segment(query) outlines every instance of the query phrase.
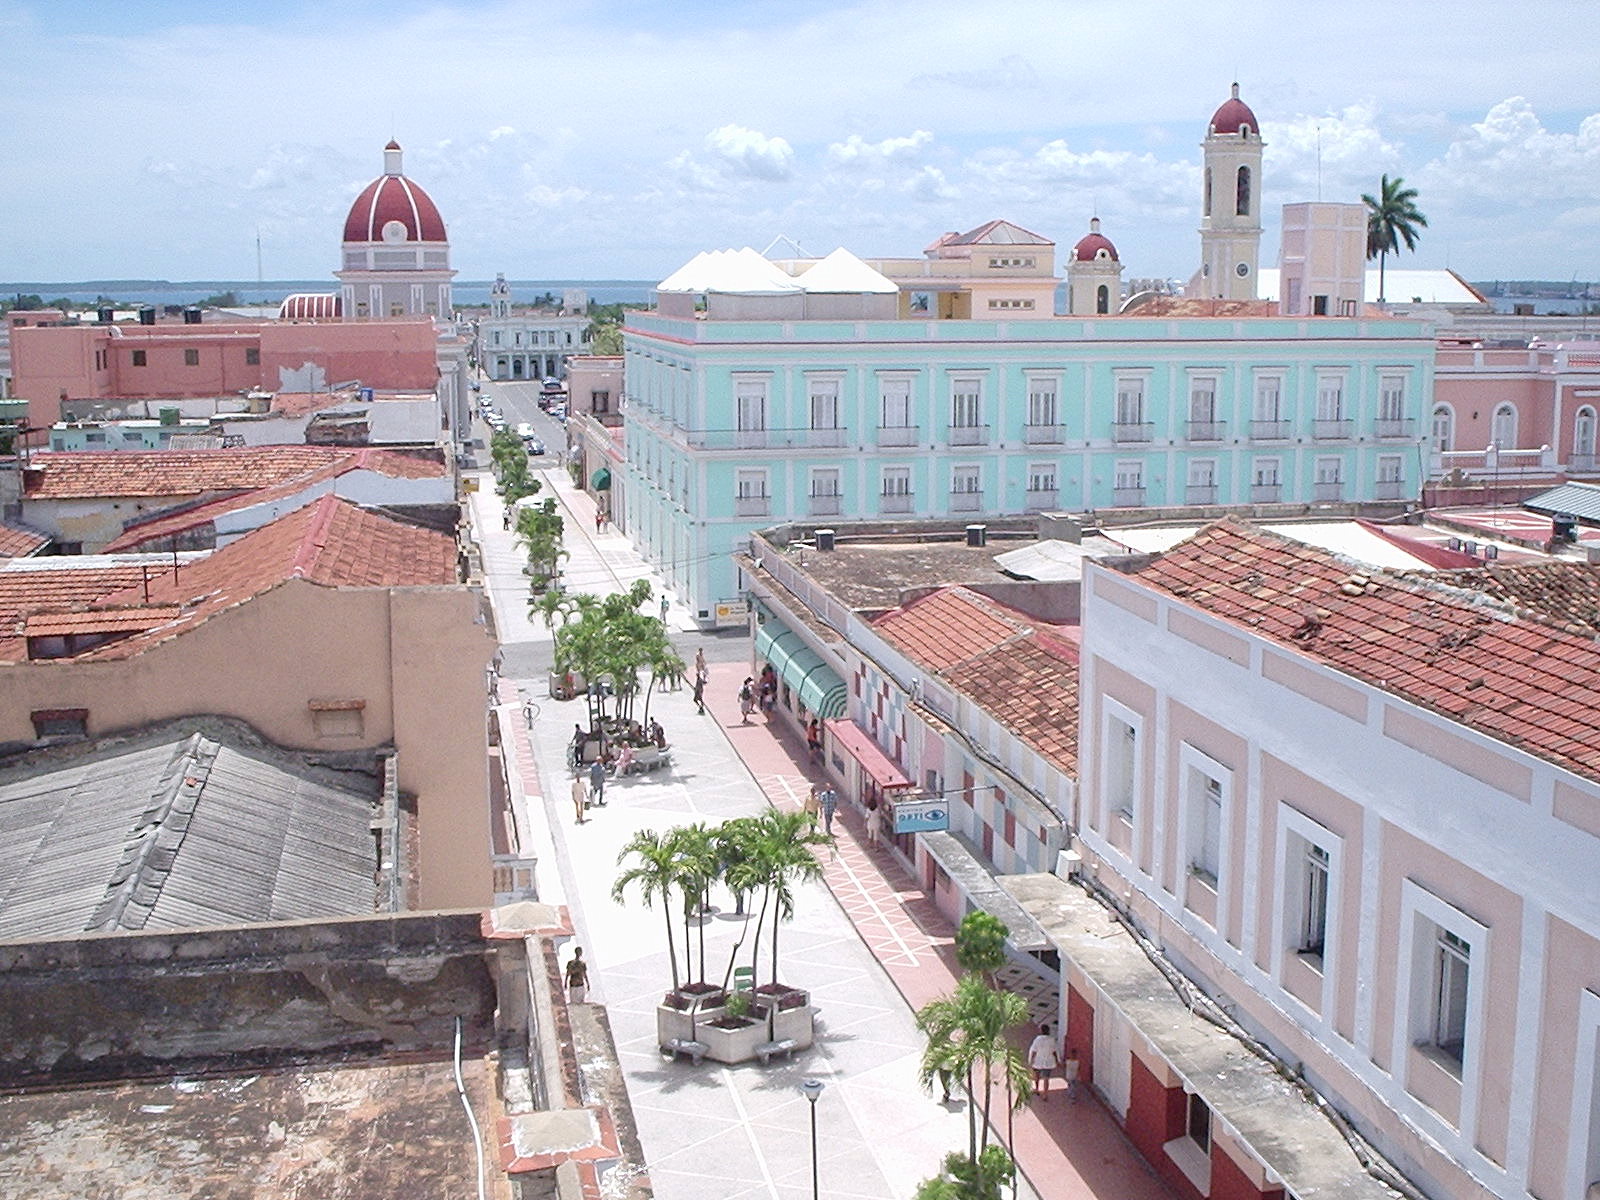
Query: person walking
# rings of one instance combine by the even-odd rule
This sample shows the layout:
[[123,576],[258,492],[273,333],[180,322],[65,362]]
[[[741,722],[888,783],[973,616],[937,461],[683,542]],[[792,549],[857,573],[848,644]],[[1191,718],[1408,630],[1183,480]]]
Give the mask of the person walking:
[[568,998],[571,1003],[582,1003],[586,998],[588,969],[583,957],[582,948],[577,946],[565,969],[565,979],[568,991]]
[[1062,1072],[1067,1097],[1070,1102],[1076,1102],[1080,1096],[1080,1063],[1079,1054],[1076,1048],[1069,1048],[1062,1064]]
[[754,708],[755,698],[753,678],[747,676],[740,688],[738,698],[741,714],[741,724],[749,724],[750,715]]
[[867,798],[865,825],[868,844],[873,847],[878,844],[880,838],[883,819],[882,807],[876,796]]
[[814,830],[817,824],[820,810],[820,785],[814,785],[809,790],[803,805],[803,810],[808,816],[810,827]]
[[531,698],[525,698],[523,704],[523,713],[525,721],[525,727],[530,730],[533,728],[534,716],[534,704]]
[[571,793],[575,808],[575,815],[576,823],[581,824],[586,820],[585,814],[587,802],[587,792],[583,775],[579,768],[574,775],[572,782]]
[[597,756],[589,768],[590,802],[596,806],[605,806],[604,794],[606,775],[606,766],[602,757]]
[[595,513],[595,531],[597,534],[603,532],[603,528],[605,523],[605,514],[603,509],[597,505]]
[[826,835],[831,837],[833,820],[838,806],[838,795],[832,784],[824,784],[819,800],[821,814]]
[[694,664],[694,671],[697,679],[708,680],[709,676],[708,666],[704,654],[703,647],[696,649]]
[[1027,1056],[1029,1065],[1032,1069],[1034,1090],[1044,1101],[1048,1100],[1050,1078],[1059,1064],[1059,1049],[1050,1024],[1046,1023],[1040,1026],[1040,1031],[1028,1048]]
[[704,692],[707,680],[704,675],[697,673],[693,689],[693,700],[697,706],[699,715],[705,715]]
[[660,598],[659,609],[661,622],[666,625],[669,609],[669,598],[664,592]]

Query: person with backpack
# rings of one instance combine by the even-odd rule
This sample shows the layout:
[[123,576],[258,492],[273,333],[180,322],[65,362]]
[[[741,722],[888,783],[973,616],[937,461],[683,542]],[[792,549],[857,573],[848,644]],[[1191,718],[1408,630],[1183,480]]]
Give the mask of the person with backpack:
[[750,724],[750,715],[755,705],[755,695],[753,678],[747,676],[740,688],[738,695],[738,700],[742,717],[741,724]]

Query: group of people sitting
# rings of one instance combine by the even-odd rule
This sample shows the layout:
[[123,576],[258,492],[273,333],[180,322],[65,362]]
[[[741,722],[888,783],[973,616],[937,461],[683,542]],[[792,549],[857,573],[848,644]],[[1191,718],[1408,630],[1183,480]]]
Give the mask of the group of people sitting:
[[659,721],[652,718],[646,726],[633,719],[615,719],[604,721],[598,729],[585,731],[581,725],[575,725],[573,739],[572,756],[575,764],[585,761],[587,748],[593,741],[600,743],[592,760],[600,762],[605,770],[626,774],[632,766],[638,750],[651,745],[660,750],[665,750],[668,744],[664,730]]

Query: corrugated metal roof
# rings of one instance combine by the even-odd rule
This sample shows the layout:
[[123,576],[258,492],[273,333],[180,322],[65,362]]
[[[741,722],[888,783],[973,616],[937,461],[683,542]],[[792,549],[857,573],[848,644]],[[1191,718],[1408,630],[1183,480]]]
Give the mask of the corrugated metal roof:
[[359,914],[373,912],[376,862],[369,795],[288,753],[173,730],[142,744],[86,750],[82,758],[0,771],[0,940],[25,939],[101,930],[178,928]]
[[1535,512],[1552,514],[1561,513],[1570,514],[1588,523],[1600,523],[1600,487],[1577,482],[1567,482],[1522,501],[1523,507]]

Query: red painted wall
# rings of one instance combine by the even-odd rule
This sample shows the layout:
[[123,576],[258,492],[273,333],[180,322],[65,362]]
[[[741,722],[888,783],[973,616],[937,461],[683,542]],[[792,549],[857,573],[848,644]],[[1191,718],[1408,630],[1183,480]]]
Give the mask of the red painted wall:
[[1210,1160],[1211,1168],[1211,1181],[1210,1194],[1211,1200],[1283,1200],[1283,1188],[1274,1188],[1264,1192],[1256,1187],[1225,1152],[1213,1144]]
[[1067,998],[1067,1024],[1065,1036],[1066,1049],[1078,1051],[1080,1069],[1080,1080],[1085,1086],[1093,1082],[1094,1010],[1089,1000],[1069,984]]
[[1185,1132],[1187,1109],[1186,1095],[1181,1087],[1165,1088],[1136,1055],[1131,1057],[1130,1094],[1126,1131],[1130,1139],[1160,1177],[1176,1194],[1189,1200],[1203,1200],[1200,1194],[1164,1152],[1164,1144]]

